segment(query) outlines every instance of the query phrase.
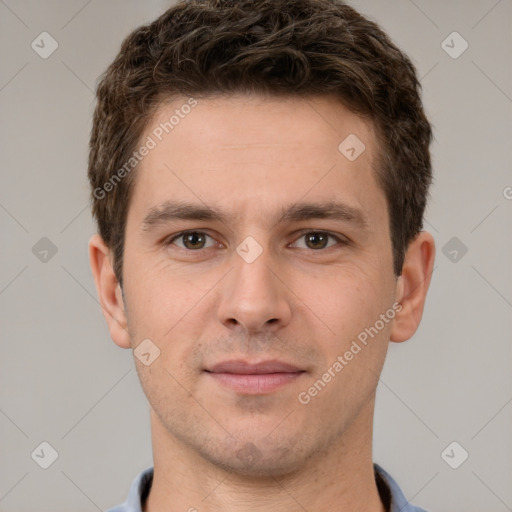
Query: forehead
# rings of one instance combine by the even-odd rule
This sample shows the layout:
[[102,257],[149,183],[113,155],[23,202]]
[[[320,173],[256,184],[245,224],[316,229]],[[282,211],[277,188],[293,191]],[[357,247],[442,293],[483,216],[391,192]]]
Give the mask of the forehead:
[[189,97],[179,97],[159,108],[146,129],[144,136],[152,136],[157,144],[172,144],[173,140],[180,144],[184,142],[194,144],[199,156],[203,151],[209,151],[211,146],[228,151],[238,149],[245,152],[249,150],[261,150],[263,146],[273,147],[294,146],[297,151],[309,151],[314,147],[335,155],[339,152],[338,144],[351,134],[357,136],[366,147],[366,158],[374,151],[374,143],[373,124],[352,112],[337,99],[332,96],[310,97],[285,97],[236,94],[227,96],[216,96],[203,99],[197,99]]
[[342,200],[348,205],[379,215],[379,209],[386,208],[382,192],[377,185],[372,165],[377,148],[372,124],[353,113],[337,100],[328,97],[286,98],[239,95],[202,99],[181,97],[161,106],[148,125],[139,142],[153,146],[138,164],[134,191],[128,215],[140,217],[159,204],[177,199],[202,203],[208,207],[222,206],[222,210],[236,209],[238,216],[267,213],[274,218],[283,205],[304,198],[309,202]]

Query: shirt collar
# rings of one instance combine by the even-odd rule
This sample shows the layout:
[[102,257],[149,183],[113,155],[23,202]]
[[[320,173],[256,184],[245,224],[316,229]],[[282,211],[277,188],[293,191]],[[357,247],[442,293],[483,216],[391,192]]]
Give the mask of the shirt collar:
[[[405,497],[402,491],[395,480],[382,467],[375,463],[374,464],[374,471],[379,492],[384,505],[388,507],[388,512],[427,512],[423,509],[412,505]],[[383,480],[384,486],[381,485]]]

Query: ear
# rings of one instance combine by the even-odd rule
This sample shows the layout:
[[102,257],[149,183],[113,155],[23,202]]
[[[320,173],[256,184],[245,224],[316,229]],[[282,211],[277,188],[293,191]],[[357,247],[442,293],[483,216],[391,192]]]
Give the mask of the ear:
[[394,342],[402,342],[411,338],[416,331],[421,320],[427,293],[431,279],[435,257],[435,243],[431,234],[422,230],[410,244],[406,252],[402,272],[397,281],[396,300],[402,307],[395,315],[390,336],[390,340]]
[[89,255],[90,263],[98,294],[103,313],[109,329],[112,340],[120,347],[125,348],[131,348],[130,338],[127,329],[127,321],[124,302],[122,295],[122,291],[116,277],[111,262],[111,252],[99,234],[94,234],[89,241]]

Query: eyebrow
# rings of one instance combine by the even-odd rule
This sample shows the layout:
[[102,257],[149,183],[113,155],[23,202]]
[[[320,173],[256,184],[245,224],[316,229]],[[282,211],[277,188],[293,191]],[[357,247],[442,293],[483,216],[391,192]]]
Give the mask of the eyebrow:
[[[341,221],[353,224],[362,230],[367,230],[370,226],[367,218],[361,209],[340,202],[330,201],[323,203],[312,203],[302,202],[283,207],[273,218],[273,226],[279,223],[317,219],[329,219]],[[177,220],[218,221],[227,224],[230,216],[227,212],[204,205],[177,201],[167,201],[149,209],[141,224],[141,231],[148,232],[163,224]]]

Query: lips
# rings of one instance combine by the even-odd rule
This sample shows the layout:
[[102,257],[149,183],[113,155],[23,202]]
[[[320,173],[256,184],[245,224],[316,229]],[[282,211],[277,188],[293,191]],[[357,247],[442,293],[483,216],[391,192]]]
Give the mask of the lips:
[[291,383],[303,375],[305,371],[291,364],[275,360],[264,361],[257,363],[250,363],[240,360],[232,360],[219,363],[205,370],[206,374],[223,387],[226,387],[239,394],[250,395],[263,395],[271,393]]
[[217,364],[205,371],[213,373],[243,374],[250,375],[280,373],[296,373],[304,371],[293,365],[275,360],[266,361],[253,364],[238,360],[232,360]]

